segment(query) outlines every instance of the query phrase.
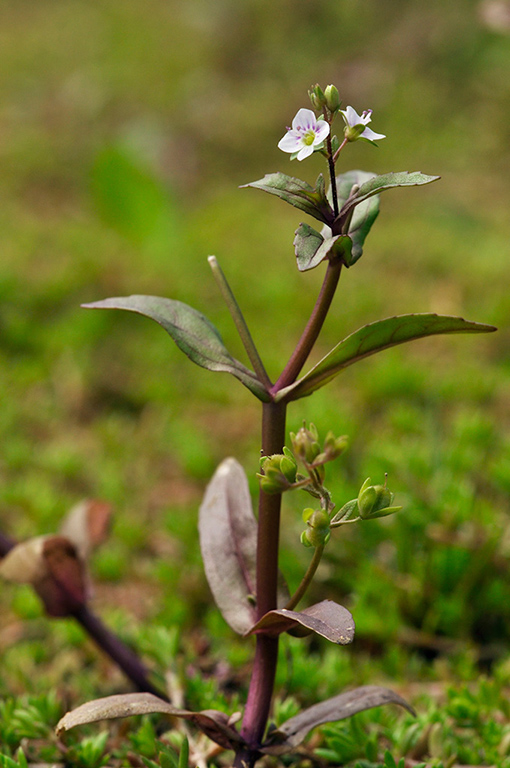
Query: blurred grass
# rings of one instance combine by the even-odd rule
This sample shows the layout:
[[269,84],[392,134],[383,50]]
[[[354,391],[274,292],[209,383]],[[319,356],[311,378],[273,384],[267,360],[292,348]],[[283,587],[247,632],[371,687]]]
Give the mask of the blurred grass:
[[[0,8],[0,213],[2,252],[0,264],[0,516],[4,530],[20,538],[55,529],[66,510],[83,496],[106,498],[115,505],[116,521],[111,541],[96,557],[97,607],[131,640],[138,638],[137,624],[150,621],[184,628],[193,653],[202,641],[192,629],[204,614],[219,658],[230,635],[209,607],[196,538],[196,511],[206,482],[223,456],[235,453],[252,477],[258,466],[258,405],[233,381],[193,367],[158,328],[133,315],[80,311],[80,303],[115,295],[150,292],[180,299],[207,313],[237,356],[243,353],[207,267],[206,255],[216,254],[236,293],[272,377],[277,375],[314,301],[322,271],[298,275],[291,242],[301,215],[273,199],[236,186],[278,169],[313,180],[321,169],[320,158],[293,165],[275,146],[314,81],[337,83],[345,104],[374,109],[373,127],[389,136],[377,149],[360,143],[345,153],[345,169],[359,167],[376,172],[408,169],[441,174],[442,180],[429,188],[389,193],[359,265],[345,273],[315,358],[358,326],[384,316],[414,311],[458,314],[501,327],[496,335],[428,340],[360,363],[327,388],[291,407],[289,428],[311,418],[320,430],[351,434],[351,449],[330,474],[338,504],[354,496],[367,475],[380,482],[385,471],[405,510],[400,516],[351,530],[331,544],[315,593],[343,599],[355,612],[359,641],[346,653],[383,658],[383,675],[426,675],[421,660],[466,650],[487,665],[508,653],[510,610],[508,498],[510,487],[509,235],[510,36],[484,25],[478,1],[312,0],[185,2],[6,0]],[[78,653],[67,645],[74,630],[64,622],[47,627],[28,592],[4,586],[1,596],[0,648],[6,661],[0,684],[15,693],[74,679],[85,662],[96,670],[80,694],[119,687],[120,677],[77,634]],[[299,498],[285,512],[283,567],[295,583],[308,557],[299,545]],[[369,679],[365,666],[343,663],[350,674]],[[244,665],[246,652],[236,641],[229,653]]]

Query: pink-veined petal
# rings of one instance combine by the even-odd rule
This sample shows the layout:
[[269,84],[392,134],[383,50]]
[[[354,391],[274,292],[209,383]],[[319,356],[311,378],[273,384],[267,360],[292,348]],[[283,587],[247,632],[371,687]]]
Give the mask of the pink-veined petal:
[[385,138],[386,136],[382,134],[378,134],[371,129],[367,127],[359,137],[370,141],[374,141]]
[[315,146],[316,145],[323,142],[330,133],[330,126],[326,121],[320,120],[317,123],[316,136],[314,142]]
[[302,145],[301,136],[294,131],[290,131],[279,141],[278,146],[282,151],[292,153],[298,151]]
[[311,145],[304,145],[297,155],[297,160],[301,161],[312,154],[314,150],[313,146]]
[[302,107],[297,113],[292,122],[292,130],[300,132],[304,132],[311,129],[314,130],[317,122],[313,111]]

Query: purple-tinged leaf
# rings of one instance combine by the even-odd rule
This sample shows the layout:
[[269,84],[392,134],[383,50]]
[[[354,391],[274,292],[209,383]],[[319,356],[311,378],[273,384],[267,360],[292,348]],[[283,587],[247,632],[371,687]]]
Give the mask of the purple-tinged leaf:
[[233,749],[243,742],[236,730],[229,725],[229,717],[224,713],[214,710],[207,710],[196,712],[180,709],[150,693],[130,693],[112,696],[90,701],[67,713],[57,724],[56,731],[58,736],[77,726],[109,719],[120,718],[136,715],[151,714],[156,713],[185,719],[192,722],[211,739],[226,749]]
[[359,712],[389,703],[397,704],[408,710],[411,714],[415,714],[411,706],[400,696],[389,689],[377,686],[364,686],[321,702],[301,712],[281,725],[278,729],[273,730],[260,751],[266,754],[278,755],[295,750],[302,742],[310,731],[314,728],[325,723],[337,721],[347,718]]
[[315,366],[299,380],[278,393],[276,400],[294,400],[310,394],[326,384],[338,375],[340,371],[356,362],[377,352],[408,341],[433,335],[460,333],[470,333],[491,332],[498,330],[493,326],[467,321],[462,318],[427,313],[397,316],[378,321],[365,326],[347,337],[335,347]]
[[9,581],[31,584],[43,602],[47,613],[54,617],[68,616],[85,604],[88,596],[88,581],[85,564],[79,555],[75,546],[67,537],[55,535],[47,535],[28,540],[14,546],[0,562],[0,575]]
[[343,645],[351,643],[354,637],[355,628],[354,619],[347,609],[330,600],[325,600],[300,611],[288,610],[284,608],[271,611],[264,615],[246,634],[262,633],[276,636],[297,627],[303,627],[335,643]]
[[243,383],[247,388],[261,400],[268,401],[269,397],[264,387],[253,372],[229,354],[217,329],[202,313],[179,301],[153,296],[134,295],[126,297],[116,297],[82,305],[86,309],[121,309],[134,312],[152,319],[164,328],[179,348],[196,364],[209,370],[230,373]]
[[[200,545],[207,579],[217,605],[226,621],[234,631],[243,634],[252,627],[256,619],[255,608],[257,525],[253,512],[247,479],[242,467],[234,458],[227,458],[220,464],[208,486],[200,508],[199,523]],[[288,589],[281,577],[279,587],[279,604],[285,604],[289,598]]]
[[279,172],[268,174],[262,179],[242,186],[241,188],[250,187],[260,189],[268,193],[279,197],[290,204],[322,222],[331,226],[335,217],[334,212],[326,196],[324,179],[321,173],[318,177],[315,188],[301,180]]

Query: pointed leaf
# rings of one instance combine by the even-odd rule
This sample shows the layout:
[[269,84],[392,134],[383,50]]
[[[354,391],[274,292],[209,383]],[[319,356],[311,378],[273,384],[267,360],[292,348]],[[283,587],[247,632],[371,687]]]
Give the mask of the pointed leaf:
[[214,710],[207,710],[196,712],[180,709],[150,693],[132,693],[111,696],[90,701],[67,713],[57,724],[56,731],[58,736],[77,726],[96,722],[107,719],[120,718],[136,715],[158,713],[190,720],[210,738],[225,748],[230,750],[241,742],[241,736],[228,724],[229,720],[227,714]]
[[389,703],[396,703],[415,715],[414,711],[404,699],[391,690],[377,686],[364,686],[326,700],[307,709],[287,721],[276,730],[272,731],[269,738],[261,749],[263,753],[277,755],[292,751],[301,743],[312,729],[324,723],[342,720],[362,711]]
[[220,334],[213,324],[201,313],[182,302],[154,296],[133,295],[126,297],[117,297],[82,305],[86,309],[122,309],[134,312],[153,319],[167,331],[181,350],[196,364],[209,370],[228,372],[237,378],[260,399],[267,401],[269,398],[263,386],[252,371],[230,355],[223,343]]
[[294,241],[295,251],[297,259],[298,269],[303,272],[314,268],[320,264],[323,260],[331,256],[336,257],[341,256],[349,264],[351,260],[351,251],[352,243],[349,237],[340,235],[325,238],[313,228],[306,224],[301,223],[296,231]]
[[467,321],[462,318],[425,313],[423,314],[412,314],[392,317],[366,325],[343,340],[335,347],[312,369],[294,384],[280,391],[276,399],[294,400],[307,395],[323,386],[335,377],[341,370],[354,363],[377,352],[408,341],[432,335],[459,333],[493,332],[497,329],[493,326]]
[[[200,545],[207,579],[217,605],[226,621],[234,631],[243,634],[252,627],[256,619],[255,607],[257,528],[246,476],[242,467],[234,458],[228,458],[221,463],[208,486],[200,509],[199,522]],[[289,598],[288,590],[282,578],[279,585],[279,604],[285,604]]]
[[279,172],[268,174],[262,179],[242,186],[241,188],[251,187],[256,188],[277,196],[290,204],[322,222],[331,225],[335,217],[333,210],[326,196],[324,179],[321,173],[318,177],[315,188],[301,180]]
[[340,212],[342,217],[365,199],[391,188],[406,186],[424,185],[438,180],[440,176],[432,176],[426,175],[420,172],[405,172],[389,173],[371,178],[363,183],[359,190],[353,198],[344,204]]
[[324,637],[332,642],[342,645],[350,644],[354,637],[355,626],[353,618],[349,611],[343,607],[330,600],[325,600],[300,611],[288,610],[284,608],[268,612],[251,628],[247,634],[263,633],[276,636],[297,626],[305,627],[315,633]]

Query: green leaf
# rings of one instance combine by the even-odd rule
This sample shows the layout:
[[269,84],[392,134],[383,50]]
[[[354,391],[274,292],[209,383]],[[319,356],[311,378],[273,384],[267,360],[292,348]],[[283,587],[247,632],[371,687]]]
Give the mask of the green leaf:
[[308,224],[302,223],[296,231],[294,242],[298,268],[302,272],[310,270],[314,268],[331,255],[335,257],[340,256],[348,261],[350,260],[351,249],[352,243],[349,237],[340,235],[332,237],[325,238]]
[[267,401],[269,398],[265,389],[254,373],[230,355],[223,343],[220,334],[213,324],[201,313],[182,302],[154,296],[133,295],[126,297],[116,297],[82,305],[86,309],[122,309],[134,312],[153,319],[165,329],[181,350],[196,364],[209,370],[227,372],[239,379],[246,387],[262,401]]
[[[352,242],[352,248],[350,254],[346,253],[343,258],[346,266],[350,268],[361,256],[365,239],[379,213],[379,196],[375,195],[357,204],[352,213],[352,218],[348,227],[348,235]],[[349,208],[346,215],[342,215],[342,208],[349,198],[351,190],[354,184],[361,186],[374,178],[374,173],[358,170],[354,170],[336,177],[338,201],[341,211],[340,218],[346,220],[353,208]]]
[[322,222],[331,226],[335,217],[333,210],[325,194],[325,182],[321,173],[318,178],[314,188],[302,180],[279,173],[268,174],[262,179],[242,186],[241,188],[251,187],[256,188],[277,196],[290,204]]
[[298,381],[278,393],[276,400],[294,400],[310,394],[330,381],[343,369],[352,364],[381,350],[415,339],[437,334],[492,332],[497,329],[493,326],[467,321],[462,318],[427,313],[397,316],[374,322],[363,327],[347,337],[336,346],[313,368]]
[[406,186],[424,185],[430,183],[439,179],[439,176],[429,176],[419,172],[405,172],[388,173],[378,176],[374,176],[370,179],[365,181],[353,198],[345,203],[340,211],[340,216],[343,218],[351,209],[370,197],[391,188]]

